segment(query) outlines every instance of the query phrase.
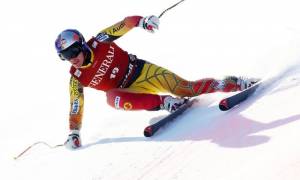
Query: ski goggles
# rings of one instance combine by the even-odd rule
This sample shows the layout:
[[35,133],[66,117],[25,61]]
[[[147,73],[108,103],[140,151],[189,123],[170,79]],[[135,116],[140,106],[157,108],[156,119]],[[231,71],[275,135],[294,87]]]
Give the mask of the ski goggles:
[[66,60],[68,61],[73,58],[77,57],[80,53],[81,51],[82,53],[82,48],[80,44],[77,42],[75,43],[66,49],[62,51],[58,54],[61,60]]

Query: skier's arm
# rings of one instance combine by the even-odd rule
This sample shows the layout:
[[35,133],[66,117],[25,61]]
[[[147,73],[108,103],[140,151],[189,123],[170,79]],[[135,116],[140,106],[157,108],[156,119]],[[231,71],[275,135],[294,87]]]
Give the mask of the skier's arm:
[[128,32],[135,27],[141,27],[151,32],[154,32],[154,29],[158,29],[159,21],[159,19],[155,16],[149,16],[145,17],[139,16],[128,16],[123,20],[101,31],[96,37],[99,41],[110,42],[111,42],[119,38]]
[[81,126],[82,119],[83,113],[84,100],[83,87],[78,80],[73,77],[71,77],[69,86],[70,98],[70,105],[69,122],[69,126],[70,130],[80,130]]
[[140,16],[131,16],[127,17],[123,20],[101,31],[96,37],[98,40],[107,42],[111,42],[117,39],[122,36],[135,27],[137,27],[139,23],[139,21],[143,18]]

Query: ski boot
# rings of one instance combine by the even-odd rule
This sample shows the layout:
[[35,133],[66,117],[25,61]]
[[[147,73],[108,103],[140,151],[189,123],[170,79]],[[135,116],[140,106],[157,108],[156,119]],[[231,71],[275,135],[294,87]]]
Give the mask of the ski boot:
[[216,87],[215,87],[216,89],[224,92],[237,91],[242,91],[248,88],[249,88],[259,81],[261,80],[257,78],[249,78],[241,76],[240,77],[232,76],[228,76],[223,80],[219,81]]
[[252,78],[242,77],[243,76],[237,78],[237,82],[236,82],[239,87],[240,88],[238,89],[242,91],[251,87],[259,81],[261,80],[257,78]]
[[164,96],[163,99],[163,103],[161,109],[164,109],[170,112],[171,113],[175,112],[175,111],[188,101],[188,99],[184,98],[177,98],[170,96]]

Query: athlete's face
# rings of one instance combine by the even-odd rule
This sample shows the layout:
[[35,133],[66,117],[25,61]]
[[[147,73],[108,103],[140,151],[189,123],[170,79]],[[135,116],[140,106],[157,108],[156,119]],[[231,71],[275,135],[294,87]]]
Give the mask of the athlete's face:
[[83,52],[80,52],[77,57],[72,58],[68,61],[76,68],[80,68],[83,64],[84,60],[84,56]]

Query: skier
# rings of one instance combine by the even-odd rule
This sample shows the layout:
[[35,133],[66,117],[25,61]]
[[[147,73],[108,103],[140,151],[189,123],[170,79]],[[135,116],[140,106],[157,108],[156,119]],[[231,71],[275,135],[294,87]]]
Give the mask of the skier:
[[[84,98],[84,87],[89,87],[106,92],[108,104],[116,109],[131,110],[159,110],[164,109],[172,112],[186,102],[185,97],[192,97],[207,93],[240,91],[249,87],[257,81],[258,79],[230,76],[220,80],[212,78],[207,78],[194,81],[185,80],[174,73],[164,68],[138,58],[134,55],[128,53],[113,42],[135,27],[140,27],[152,33],[159,28],[159,18],[155,16],[148,16],[144,17],[138,16],[129,16],[123,20],[103,30],[86,42],[82,34],[78,31],[74,29],[68,29],[61,32],[58,36],[55,42],[56,50],[61,60],[67,61],[71,63],[70,73],[71,77],[69,86],[70,94],[70,102],[69,125],[70,133],[65,144],[66,148],[75,149],[81,146],[80,132],[82,121]],[[165,95],[158,95],[158,93],[165,93]]]

